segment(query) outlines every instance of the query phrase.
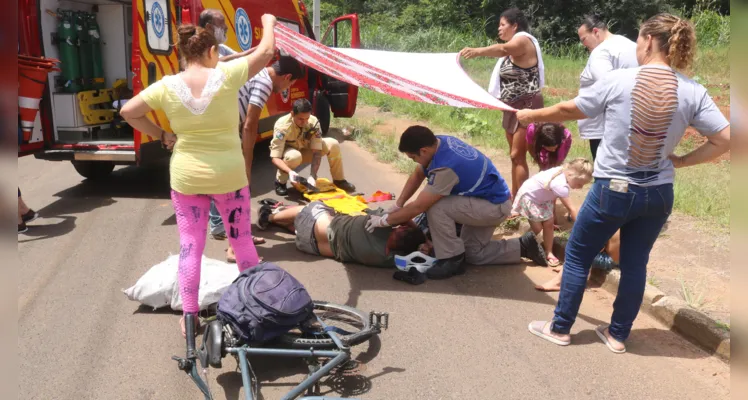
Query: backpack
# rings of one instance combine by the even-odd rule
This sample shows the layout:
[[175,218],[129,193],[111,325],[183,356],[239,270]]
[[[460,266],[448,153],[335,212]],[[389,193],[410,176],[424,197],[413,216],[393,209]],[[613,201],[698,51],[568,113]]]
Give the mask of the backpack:
[[230,325],[234,331],[243,342],[249,344],[261,344],[282,335],[313,316],[313,301],[303,285],[286,271],[272,263],[263,262],[242,272],[226,290],[218,302],[217,317],[223,322]]

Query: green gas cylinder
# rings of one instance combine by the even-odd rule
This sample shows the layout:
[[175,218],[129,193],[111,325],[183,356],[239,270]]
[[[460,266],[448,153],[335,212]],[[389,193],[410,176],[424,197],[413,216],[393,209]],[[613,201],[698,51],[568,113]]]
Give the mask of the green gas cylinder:
[[58,9],[57,43],[59,48],[59,55],[63,89],[64,92],[75,93],[79,92],[82,88],[80,84],[80,73],[79,46],[77,35],[74,25],[74,17],[72,11]]
[[89,36],[87,27],[88,21],[88,13],[83,11],[79,11],[75,13],[74,25],[80,44],[79,50],[80,70],[84,89],[89,91],[92,87],[93,70],[92,55],[92,44]]
[[101,89],[105,88],[105,80],[101,42],[99,27],[95,14],[88,14],[88,35],[90,39],[92,52],[91,55],[92,65],[93,89]]

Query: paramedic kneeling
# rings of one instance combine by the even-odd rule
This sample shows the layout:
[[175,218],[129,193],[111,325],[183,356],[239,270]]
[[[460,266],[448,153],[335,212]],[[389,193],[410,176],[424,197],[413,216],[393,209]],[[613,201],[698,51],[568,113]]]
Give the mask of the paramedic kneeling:
[[[426,212],[437,262],[427,273],[429,279],[443,279],[464,273],[464,262],[475,265],[498,264],[518,264],[521,257],[526,257],[544,266],[544,254],[531,232],[518,239],[492,241],[492,236],[495,228],[510,215],[512,203],[508,186],[491,161],[476,149],[452,136],[437,136],[428,128],[421,126],[410,126],[401,136],[398,150],[419,164],[406,183],[396,204],[383,216],[371,216],[366,228],[371,232],[376,228],[398,225],[408,221],[422,212]],[[427,185],[414,201],[404,204],[412,197],[427,176]],[[455,223],[462,224],[461,237],[457,237]]]
[[275,191],[278,196],[287,196],[287,188],[286,184],[290,175],[291,182],[298,182],[300,178],[294,170],[304,163],[311,163],[311,177],[308,183],[315,187],[319,167],[323,156],[327,157],[334,185],[347,192],[354,192],[356,187],[345,180],[341,153],[338,141],[332,138],[322,138],[320,125],[316,117],[311,115],[312,105],[307,99],[298,99],[293,104],[292,113],[279,119],[274,126],[274,135],[270,145],[270,155],[272,162],[278,169],[275,184]]

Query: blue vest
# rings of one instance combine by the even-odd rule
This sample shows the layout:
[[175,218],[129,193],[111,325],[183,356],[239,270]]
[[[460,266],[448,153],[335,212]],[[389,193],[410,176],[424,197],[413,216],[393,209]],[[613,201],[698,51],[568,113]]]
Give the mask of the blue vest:
[[511,194],[507,184],[491,161],[479,151],[470,145],[452,136],[437,135],[441,142],[430,164],[425,170],[431,184],[431,171],[441,168],[449,168],[459,177],[459,183],[452,188],[451,195],[478,197],[489,201],[494,204],[502,204],[510,198]]

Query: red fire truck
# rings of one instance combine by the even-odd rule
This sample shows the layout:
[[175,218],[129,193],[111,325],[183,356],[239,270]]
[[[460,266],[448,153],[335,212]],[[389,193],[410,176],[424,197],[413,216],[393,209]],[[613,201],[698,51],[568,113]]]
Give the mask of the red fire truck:
[[[70,161],[82,176],[93,179],[106,177],[116,165],[144,165],[169,155],[158,143],[128,126],[117,114],[118,105],[165,75],[179,73],[178,55],[174,43],[177,26],[182,23],[197,23],[200,12],[207,8],[223,11],[228,27],[226,45],[237,51],[246,50],[258,44],[262,36],[261,16],[266,13],[275,15],[279,23],[309,37],[314,38],[306,7],[301,0],[19,0],[19,55],[60,59],[59,70],[49,73],[30,137],[24,139],[19,133],[19,157],[33,154],[36,158],[55,161]],[[308,68],[306,79],[299,79],[288,91],[272,95],[260,117],[258,141],[270,139],[275,121],[290,110],[294,99],[309,98],[325,132],[329,126],[331,112],[336,117],[350,117],[355,113],[358,88]],[[332,22],[323,36],[322,43],[332,47],[360,47],[359,18],[353,14],[340,17]],[[152,112],[149,118],[168,131],[170,124],[162,112]]]

